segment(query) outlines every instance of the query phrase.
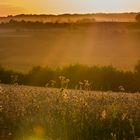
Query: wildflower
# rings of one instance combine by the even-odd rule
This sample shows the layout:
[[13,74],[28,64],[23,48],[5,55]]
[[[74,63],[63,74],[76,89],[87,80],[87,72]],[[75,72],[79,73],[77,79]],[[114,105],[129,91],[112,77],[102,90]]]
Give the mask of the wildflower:
[[88,90],[90,85],[90,84],[88,80],[84,80],[84,86],[85,90]]
[[70,81],[70,79],[66,79],[66,83],[69,83]]
[[65,78],[64,76],[59,76],[59,78],[62,82]]
[[54,87],[56,83],[56,81],[52,80],[50,82],[51,87]]
[[126,89],[122,86],[119,86],[119,91],[124,92],[125,90]]
[[67,101],[68,100],[68,96],[65,91],[64,93],[63,91],[63,96],[62,94],[64,101]]
[[47,83],[46,82],[45,87],[48,87],[49,85],[49,83]]
[[83,85],[84,84],[80,81],[79,80],[79,85]]
[[103,110],[101,113],[101,117],[102,119],[106,119],[107,114],[106,110]]
[[125,120],[126,119],[128,114],[127,113],[123,113],[122,116],[122,120]]
[[79,89],[82,90],[83,82],[79,81]]
[[3,110],[3,108],[1,104],[0,106],[0,112],[4,111]]
[[65,81],[65,77],[63,76],[59,76],[60,84],[61,82],[61,87],[64,88]]
[[11,136],[13,134],[10,132],[9,131],[8,136]]
[[61,88],[60,92],[61,94],[64,90],[64,88]]
[[70,81],[70,79],[66,79],[65,82],[65,88],[68,88],[68,85]]

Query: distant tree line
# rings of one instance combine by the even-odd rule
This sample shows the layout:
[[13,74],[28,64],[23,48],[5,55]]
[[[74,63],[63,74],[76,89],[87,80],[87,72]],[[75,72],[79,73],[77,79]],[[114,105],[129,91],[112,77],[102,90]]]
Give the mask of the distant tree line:
[[54,22],[56,23],[48,22],[44,22],[46,23],[39,21],[28,21],[22,20],[20,21],[12,19],[8,22],[1,22],[0,27],[3,28],[12,28],[19,29],[17,28],[22,29],[39,29],[54,28],[61,28],[68,27],[69,25],[68,23],[64,23]]
[[20,28],[25,29],[23,28],[30,29],[39,29],[54,28],[60,28],[71,27],[72,24],[76,24],[80,25],[78,24],[82,25],[82,24],[86,25],[91,24],[95,22],[95,20],[93,17],[92,19],[88,18],[84,18],[79,20],[78,20],[74,23],[70,20],[69,20],[66,22],[62,22],[58,20],[54,21],[56,22],[53,22],[49,21],[51,22],[35,21],[19,20],[11,19],[7,22],[1,22],[0,25],[1,28]]
[[90,67],[86,65],[74,64],[76,65],[70,65],[66,67],[60,68],[40,67],[41,66],[34,67],[26,74],[4,69],[1,65],[0,70],[0,79],[1,83],[10,84],[15,84],[37,86],[55,87],[57,88],[64,87],[62,88],[79,89],[91,90],[112,91],[117,91],[136,92],[140,92],[140,60],[136,66],[134,71],[124,71],[118,70],[115,68],[111,66],[102,66],[104,67],[92,66]]
[[[7,22],[0,22],[0,28],[11,29],[16,29],[16,31],[18,31],[26,29],[54,29],[58,28],[76,29],[84,27],[85,28],[89,27],[106,28],[110,27],[110,26],[116,28],[116,25],[118,25],[120,30],[120,28],[125,29],[140,29],[140,25],[139,22],[96,22],[94,18],[82,18],[84,19],[80,19],[75,22],[70,21],[66,22],[62,22],[58,20],[57,20],[54,22],[50,22],[34,21],[18,20],[12,19]],[[138,14],[136,20],[139,21],[139,16]],[[113,28],[109,28],[111,29]]]

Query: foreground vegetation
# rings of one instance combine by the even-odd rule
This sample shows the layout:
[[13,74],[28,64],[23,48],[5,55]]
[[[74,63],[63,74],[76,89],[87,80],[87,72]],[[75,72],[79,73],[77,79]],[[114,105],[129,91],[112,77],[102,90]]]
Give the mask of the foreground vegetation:
[[79,90],[53,89],[12,85],[0,85],[0,139],[3,140],[135,140],[140,137],[140,100],[140,94],[136,93],[132,94],[108,92],[94,92]]
[[35,67],[27,73],[25,74],[4,69],[3,67],[0,67],[0,79],[1,83],[10,84],[16,84],[25,85],[38,86],[58,88],[64,88],[86,90],[92,90],[107,91],[111,90],[112,91],[117,91],[136,92],[140,92],[140,60],[136,66],[134,71],[124,71],[118,70],[115,68],[111,66],[106,66],[102,67],[94,66],[90,67],[86,65],[82,65],[78,64],[74,65],[70,65],[62,68],[40,67]]

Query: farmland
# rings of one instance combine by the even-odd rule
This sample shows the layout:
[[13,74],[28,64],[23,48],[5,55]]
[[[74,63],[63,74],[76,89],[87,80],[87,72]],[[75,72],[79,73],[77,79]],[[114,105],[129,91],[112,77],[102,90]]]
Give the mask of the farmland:
[[140,132],[140,93],[130,93],[120,92],[116,93],[111,91],[105,92],[98,91],[72,90],[62,89],[33,87],[27,86],[10,85],[6,85],[0,84],[0,139],[3,140],[125,140],[137,140],[140,136],[139,132]]
[[[0,27],[0,64],[8,68],[24,72],[26,72],[34,66],[41,65],[39,66],[44,66],[48,65],[53,67],[62,66],[73,64],[77,63],[91,65],[89,66],[96,65],[102,66],[105,65],[112,65],[115,67],[126,70],[133,70],[134,66],[140,58],[140,46],[139,48],[140,40],[140,25],[135,23],[130,23],[103,22],[99,23],[95,23],[88,25],[84,25],[73,23],[75,24],[66,24],[66,26],[60,28],[61,24],[59,24],[54,28],[38,29],[40,28],[34,29],[32,23],[30,29],[18,27],[16,26],[12,28],[5,27],[7,28]],[[54,26],[52,22],[53,27]]]

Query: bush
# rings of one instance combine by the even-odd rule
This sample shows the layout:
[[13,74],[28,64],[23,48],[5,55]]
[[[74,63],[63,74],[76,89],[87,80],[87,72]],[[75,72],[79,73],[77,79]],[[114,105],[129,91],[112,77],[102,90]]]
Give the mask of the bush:
[[[101,67],[95,66],[79,65],[81,64],[70,65],[66,67],[60,68],[56,68],[56,69],[48,67],[43,67],[37,66],[39,67],[34,67],[30,70],[28,74],[26,74],[15,72],[10,70],[6,70],[2,67],[0,67],[0,81],[3,83],[10,84],[10,83],[14,84],[15,83],[27,85],[38,86],[44,86],[55,87],[59,88],[63,86],[72,89],[81,89],[109,91],[109,90],[116,91],[120,91],[119,86],[123,87],[124,91],[131,92],[135,92],[140,91],[140,84],[139,86],[140,80],[140,60],[135,67],[135,71],[134,72],[130,71],[121,71],[111,66],[105,66]],[[63,81],[59,78],[59,77],[63,77]]]

